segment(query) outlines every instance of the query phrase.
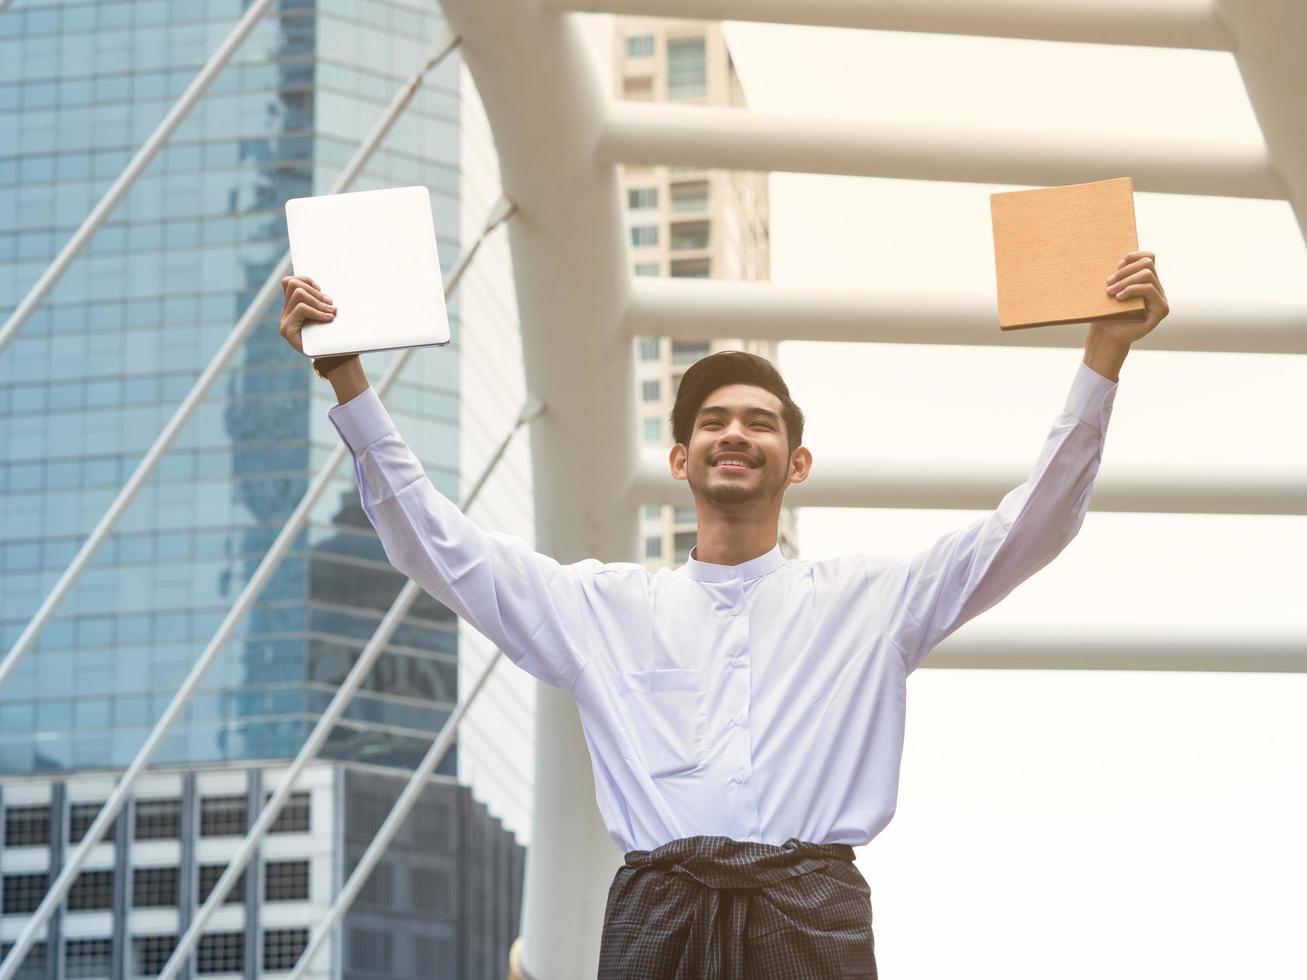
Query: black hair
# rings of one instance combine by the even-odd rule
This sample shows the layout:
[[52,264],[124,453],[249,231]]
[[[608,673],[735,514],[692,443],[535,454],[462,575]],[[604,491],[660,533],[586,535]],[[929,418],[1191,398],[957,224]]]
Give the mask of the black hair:
[[725,350],[703,357],[686,370],[680,381],[671,415],[673,440],[688,447],[695,418],[708,395],[724,385],[743,384],[763,388],[778,397],[781,403],[781,414],[786,429],[789,455],[802,444],[804,417],[802,410],[792,400],[787,386],[780,373],[770,361],[760,355],[738,350]]

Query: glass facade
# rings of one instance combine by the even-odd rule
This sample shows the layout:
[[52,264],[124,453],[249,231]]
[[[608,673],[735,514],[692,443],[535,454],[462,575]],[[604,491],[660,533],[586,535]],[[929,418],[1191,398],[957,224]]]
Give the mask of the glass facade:
[[[287,249],[283,205],[291,197],[325,192],[442,26],[439,7],[419,0],[282,0],[260,23],[0,359],[0,649],[7,652]],[[130,761],[339,439],[325,416],[334,395],[278,334],[279,301],[264,315],[0,695],[0,772],[121,767]],[[5,320],[244,12],[241,0],[109,0],[56,3],[18,0],[0,16],[0,320]],[[365,516],[348,459],[306,529],[242,623],[157,758],[162,763],[293,756],[404,582],[389,564]],[[415,764],[457,700],[456,630],[453,615],[423,594],[329,742],[325,756],[407,767]],[[443,270],[448,273],[459,253],[459,57],[455,52],[433,72],[351,190],[417,184],[430,188]],[[449,304],[454,340],[448,349],[417,352],[385,403],[439,490],[458,499],[458,297]],[[365,356],[370,378],[379,380],[392,353]],[[456,772],[452,750],[440,771]]]

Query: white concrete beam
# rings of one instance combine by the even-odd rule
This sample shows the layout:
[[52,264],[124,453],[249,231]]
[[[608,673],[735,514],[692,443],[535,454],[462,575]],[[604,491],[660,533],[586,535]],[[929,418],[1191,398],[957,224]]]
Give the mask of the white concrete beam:
[[[902,508],[993,510],[1005,494],[1029,478],[1032,462],[995,462],[987,460],[915,460],[818,456],[809,479],[786,490],[786,505],[798,507]],[[1101,512],[1307,515],[1307,464],[1254,465],[1135,464],[1106,461],[1094,485],[1090,510]],[[643,505],[662,504],[690,507],[694,502],[687,483],[671,477],[666,452],[642,448],[640,465],[631,483],[628,504],[633,510]]]
[[[748,340],[787,340],[1072,348],[1084,346],[1086,323],[1006,331],[999,329],[994,294],[947,294],[900,291],[783,286],[765,282],[647,277],[632,280],[622,327],[629,336],[664,336],[680,339],[736,337]],[[1173,296],[1174,309],[1164,325],[1134,345],[1139,350],[1307,354],[1307,304],[1287,302],[1250,302],[1207,299],[1191,304]]]
[[1105,626],[1081,622],[1049,623],[989,624],[983,618],[967,624],[933,649],[922,666],[937,668],[1132,670],[1263,672],[1307,673],[1307,636],[1301,628],[1284,625],[1252,626],[1245,624],[1216,625],[1193,622],[1149,622]]
[[1046,0],[986,0],[972,3],[961,0],[698,0],[545,0],[547,8],[557,11],[595,12],[685,19],[757,21],[833,27],[1074,42],[1229,50],[1232,42],[1212,10],[1211,0],[1084,0],[1078,3],[1050,3]]
[[1300,0],[1216,0],[1215,11],[1235,41],[1232,47],[1251,105],[1268,148],[1273,169],[1283,180],[1302,233],[1307,237],[1307,128],[1302,120],[1307,101],[1307,59],[1303,59],[1303,42],[1307,35],[1307,5]]
[[1264,145],[1166,138],[1118,137],[1042,131],[924,125],[766,113],[728,107],[613,101],[596,148],[600,163],[635,165],[665,165],[751,171],[778,171],[922,180],[1041,186],[1054,186],[1130,175],[1135,191],[1273,199],[1285,199],[1285,186],[1270,165]]

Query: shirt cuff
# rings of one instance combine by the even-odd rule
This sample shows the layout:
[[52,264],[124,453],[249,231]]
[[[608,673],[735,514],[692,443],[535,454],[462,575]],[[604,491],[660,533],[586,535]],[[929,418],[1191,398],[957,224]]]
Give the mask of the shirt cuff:
[[1063,410],[1102,432],[1106,431],[1119,383],[1103,377],[1081,359]]
[[328,410],[328,417],[349,449],[356,454],[396,428],[394,423],[373,387],[369,386],[362,392],[343,404],[335,405]]

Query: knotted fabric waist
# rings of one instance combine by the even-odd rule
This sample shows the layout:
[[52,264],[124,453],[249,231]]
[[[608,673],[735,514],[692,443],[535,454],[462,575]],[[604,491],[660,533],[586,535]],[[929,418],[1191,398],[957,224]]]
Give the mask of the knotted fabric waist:
[[854,850],[847,844],[816,844],[791,838],[779,846],[715,836],[698,836],[673,840],[654,849],[628,851],[609,891],[600,955],[599,980],[799,980],[834,977],[873,980],[876,976],[869,887],[854,865]]

